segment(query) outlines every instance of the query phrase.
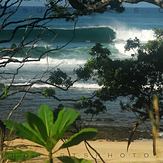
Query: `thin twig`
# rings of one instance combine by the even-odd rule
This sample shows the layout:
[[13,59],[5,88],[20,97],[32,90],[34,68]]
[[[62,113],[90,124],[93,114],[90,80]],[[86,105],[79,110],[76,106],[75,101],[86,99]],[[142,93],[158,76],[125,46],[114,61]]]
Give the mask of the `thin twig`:
[[85,146],[88,152],[95,162],[96,163],[98,163],[96,158],[93,156],[88,147],[86,141],[84,141]]
[[89,144],[87,140],[85,140],[85,142],[97,155],[103,163],[105,163],[105,162],[101,156],[97,151],[98,150],[96,150]]
[[9,113],[7,117],[7,120],[9,120],[12,115],[22,103],[25,97],[28,92],[28,91],[30,88],[30,86],[24,94],[19,101]]

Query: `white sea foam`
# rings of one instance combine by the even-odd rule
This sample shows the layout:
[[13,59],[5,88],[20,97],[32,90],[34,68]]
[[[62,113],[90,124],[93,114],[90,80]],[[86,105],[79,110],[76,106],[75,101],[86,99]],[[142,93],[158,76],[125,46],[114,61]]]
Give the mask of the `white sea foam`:
[[[76,83],[70,88],[77,88],[81,89],[79,88],[86,89],[98,89],[102,87],[97,84],[93,83]],[[31,87],[34,88],[53,88],[54,86],[46,84],[35,84]],[[27,82],[23,83],[17,83],[13,85],[17,86],[26,85],[24,84],[28,85],[31,83],[25,83]]]
[[[69,59],[62,59],[56,58],[47,57],[43,58],[39,61],[33,61],[37,59],[35,58],[29,58],[29,60],[34,60],[30,62],[26,62],[22,69],[26,69],[26,68],[35,70],[36,69],[44,68],[49,67],[56,67],[67,68],[71,68],[71,69],[78,66],[82,65],[87,62],[86,61],[85,59],[79,59],[81,60],[73,58]],[[11,63],[7,65],[6,68],[12,69],[17,67],[21,64],[19,63]],[[15,58],[20,61],[24,59],[22,58]]]
[[125,46],[127,40],[130,39],[134,39],[136,36],[142,43],[146,43],[149,40],[153,40],[155,39],[154,35],[154,31],[151,29],[142,29],[130,28],[130,29],[126,27],[122,27],[122,25],[120,28],[116,28],[114,29],[116,32],[116,38],[114,42],[115,44],[116,49],[119,51],[120,55],[124,54],[122,55],[124,56],[119,56],[119,58],[124,57],[129,58],[127,57],[131,57],[132,51],[125,51],[124,45]]
[[131,29],[124,27],[122,27],[118,29],[114,29],[116,32],[117,40],[126,40],[130,38],[133,39],[136,37],[141,40],[141,41],[146,42],[149,40],[153,40],[155,38],[154,35],[154,31],[150,29],[143,29],[129,28]]
[[[43,64],[44,65],[45,64],[56,65],[60,64],[58,65],[80,65],[85,63],[87,61],[85,60],[81,60],[73,58],[71,59],[61,59],[57,58],[45,57],[46,58],[42,58],[38,63],[38,61],[34,62],[31,63],[35,65],[38,64]],[[30,64],[31,65],[30,61],[29,63],[25,63],[27,64]]]
[[75,88],[79,88],[92,89],[98,89],[102,87],[97,84],[85,83],[76,83],[72,86]]

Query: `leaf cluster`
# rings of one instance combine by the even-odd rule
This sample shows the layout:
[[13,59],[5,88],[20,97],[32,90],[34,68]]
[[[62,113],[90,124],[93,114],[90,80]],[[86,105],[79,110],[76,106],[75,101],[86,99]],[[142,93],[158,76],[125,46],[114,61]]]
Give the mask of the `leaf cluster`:
[[84,113],[89,114],[93,115],[91,116],[97,115],[102,112],[105,112],[106,110],[106,108],[102,102],[98,99],[93,100],[84,98],[80,100],[76,105],[76,107],[80,109],[84,109],[85,110]]
[[55,89],[51,88],[48,88],[44,89],[42,93],[43,95],[43,96],[47,97],[51,97],[55,95]]
[[[162,98],[163,92],[163,40],[159,37],[152,41],[148,41],[145,45],[141,45],[139,40],[136,38],[133,40],[129,39],[125,47],[127,51],[128,50],[137,48],[137,51],[134,52],[137,57],[129,59],[123,60],[115,60],[111,59],[111,54],[109,50],[105,48],[100,44],[97,44],[92,48],[90,53],[92,57],[83,67],[89,67],[91,73],[92,79],[96,80],[98,84],[103,87],[96,92],[96,96],[101,100],[113,100],[120,96],[128,96],[130,100],[129,100],[128,104],[124,105],[121,104],[122,108],[124,109],[135,111],[142,116],[143,115],[147,115],[146,109],[146,105],[150,100],[150,104],[155,93],[160,98]],[[143,112],[139,110],[142,108]],[[162,109],[161,101],[160,106]]]
[[54,70],[54,71],[50,73],[49,80],[51,84],[53,84],[65,86],[67,87],[72,86],[73,82],[72,83],[71,77],[69,77],[66,73],[61,70],[62,69],[57,68],[57,70]]
[[126,51],[130,51],[132,49],[139,48],[140,46],[140,40],[136,37],[133,39],[128,39],[124,48],[125,48]]
[[[48,151],[49,155],[49,161],[53,160],[52,159],[52,153],[53,149],[56,145],[60,139],[62,139],[65,133],[68,129],[75,121],[78,117],[80,113],[75,110],[70,108],[63,108],[59,113],[56,119],[54,116],[54,114],[50,107],[46,105],[41,105],[38,111],[38,115],[28,112],[26,115],[26,122],[24,123],[18,123],[10,120],[6,121],[6,125],[11,131],[15,131],[16,135],[22,138],[29,140],[38,144],[43,147]],[[84,128],[77,133],[73,135],[60,146],[55,152],[61,149],[70,147],[76,145],[85,140],[87,140],[91,139],[96,135],[97,131],[96,129],[92,128]],[[8,151],[3,154],[5,158],[13,161],[17,160],[17,161],[30,159],[41,155],[41,153],[40,153],[29,151],[14,150],[12,151]],[[62,160],[66,159],[64,158],[58,158]],[[73,161],[73,158],[68,158]],[[25,157],[25,153],[27,156],[29,157]],[[76,159],[80,162],[76,157],[75,161]]]

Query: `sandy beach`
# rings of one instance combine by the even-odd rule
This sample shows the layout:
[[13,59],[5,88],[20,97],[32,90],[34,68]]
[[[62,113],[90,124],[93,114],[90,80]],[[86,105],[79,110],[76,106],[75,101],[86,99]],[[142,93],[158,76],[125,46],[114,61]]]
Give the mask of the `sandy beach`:
[[[101,139],[102,140],[89,141],[89,144],[97,150],[106,163],[163,163],[163,139],[159,139],[157,142],[157,150],[158,154],[157,156],[153,156],[152,151],[152,140],[137,140],[133,142],[132,143],[127,153],[127,142],[125,141],[120,141],[122,142],[116,141],[108,141]],[[46,150],[29,141],[21,139],[14,139],[16,140],[6,142],[6,145],[11,146],[16,146],[22,149],[28,149],[36,151],[42,153],[46,155],[47,154]],[[71,155],[79,158],[83,158],[91,160],[94,162],[92,158],[90,156],[85,147],[84,143],[80,143],[79,145],[69,148]],[[26,162],[31,163],[42,163],[46,160],[47,156],[42,156]],[[68,155],[68,154],[67,150],[60,150],[60,151],[54,154],[54,157],[66,155]],[[91,153],[98,159],[98,163],[102,163],[101,162],[98,156],[90,149]],[[54,150],[58,148],[62,142],[59,142]],[[56,159],[55,163],[60,163]]]

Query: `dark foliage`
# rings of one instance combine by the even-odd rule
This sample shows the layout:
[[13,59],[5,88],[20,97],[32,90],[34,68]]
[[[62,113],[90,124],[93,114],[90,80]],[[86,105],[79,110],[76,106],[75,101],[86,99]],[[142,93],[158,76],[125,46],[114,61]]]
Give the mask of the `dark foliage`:
[[60,85],[68,87],[72,85],[72,82],[71,77],[70,77],[64,72],[58,68],[58,69],[53,71],[52,73],[51,71],[51,74],[49,78],[50,83],[58,85]]
[[163,43],[162,38],[161,40],[162,35],[161,31],[155,33],[158,37],[155,40],[151,41],[144,45],[141,45],[139,40],[136,38],[133,40],[129,39],[127,42],[126,47],[125,45],[126,50],[135,50],[134,55],[137,57],[133,58],[124,60],[114,60],[110,58],[111,54],[109,50],[105,48],[103,48],[101,44],[97,44],[92,48],[90,53],[92,57],[85,65],[83,69],[85,69],[85,67],[89,67],[89,71],[93,77],[98,83],[102,88],[96,92],[96,96],[101,100],[113,100],[120,96],[127,96],[130,100],[125,104],[121,102],[121,107],[125,110],[133,111],[139,115],[139,117],[144,117],[148,118],[148,112],[152,107],[152,99],[154,95],[158,96],[160,100],[160,116],[162,116],[163,114],[162,102],[163,88]]

